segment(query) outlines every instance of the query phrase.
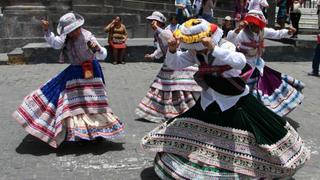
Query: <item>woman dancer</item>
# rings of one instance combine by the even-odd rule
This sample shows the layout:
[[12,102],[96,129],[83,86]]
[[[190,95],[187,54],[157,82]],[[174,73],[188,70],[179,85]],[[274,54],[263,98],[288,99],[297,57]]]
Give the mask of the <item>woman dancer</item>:
[[142,143],[143,148],[157,153],[155,160],[155,170],[158,176],[163,179],[268,179],[292,176],[297,170],[303,166],[310,153],[297,133],[286,120],[275,114],[260,103],[249,93],[249,89],[240,73],[246,62],[244,55],[235,51],[235,47],[232,43],[221,40],[223,34],[222,30],[215,25],[209,23],[202,19],[192,19],[183,24],[181,30],[175,31],[175,36],[181,41],[180,46],[190,50],[185,52],[177,51],[178,42],[173,38],[168,42],[169,48],[166,58],[166,64],[171,68],[183,68],[196,63],[200,65],[197,74],[199,81],[203,86],[203,90],[197,104],[186,112],[165,122],[156,128],[143,138]]
[[[199,93],[201,92],[201,87],[197,85],[193,77],[196,71],[197,71],[197,67],[192,66],[181,69],[173,70],[166,67],[166,65],[163,65],[158,74],[156,78],[152,84],[147,94],[142,100],[138,106],[136,110],[136,114],[140,117],[153,122],[160,122],[176,116],[186,111],[195,104],[197,97],[199,97]],[[162,13],[156,11],[152,13],[152,15],[146,18],[151,21],[152,28],[154,29],[156,38],[158,43],[158,47],[153,54],[149,54],[145,55],[145,58],[150,60],[162,58],[166,54],[167,48],[167,44],[159,37],[159,33],[163,31],[171,31],[160,28],[165,26],[160,25],[165,23],[165,18]]]
[[266,106],[274,112],[283,117],[297,107],[302,101],[304,96],[301,92],[305,85],[301,81],[294,79],[294,78],[276,71],[265,65],[265,63],[261,57],[264,49],[264,38],[276,39],[287,38],[293,35],[296,29],[292,28],[286,29],[276,31],[276,30],[269,28],[265,28],[266,21],[261,11],[251,10],[245,18],[246,26],[238,35],[229,35],[232,36],[236,36],[235,43],[239,50],[246,56],[247,62],[250,66],[246,66],[254,70],[248,82],[251,90],[256,97]]
[[25,98],[22,104],[13,115],[24,129],[29,133],[45,142],[56,149],[63,141],[93,140],[97,138],[103,138],[108,139],[114,137],[123,131],[124,126],[112,112],[108,104],[106,90],[103,73],[97,59],[103,60],[106,56],[107,52],[105,48],[100,46],[93,34],[81,27],[84,23],[83,17],[75,13],[67,13],[60,18],[57,30],[59,36],[55,36],[49,29],[49,21],[42,21],[42,25],[45,32],[45,39],[54,49],[62,49],[62,53],[66,54],[71,62],[70,66],[43,85],[38,89],[34,91]]

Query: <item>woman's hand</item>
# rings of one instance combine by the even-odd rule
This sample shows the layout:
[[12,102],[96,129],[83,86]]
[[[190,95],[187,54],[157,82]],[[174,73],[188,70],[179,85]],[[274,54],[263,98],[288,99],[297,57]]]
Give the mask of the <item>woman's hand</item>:
[[297,30],[293,27],[289,27],[288,29],[288,33],[289,35],[293,35],[296,31]]
[[41,25],[44,31],[48,31],[49,27],[49,21],[45,20],[41,20]]
[[168,40],[168,47],[170,52],[172,53],[176,53],[177,49],[179,45],[179,42],[176,38],[172,37],[172,38]]
[[97,44],[98,43],[96,43],[92,41],[88,41],[88,43],[87,44],[90,49],[95,53],[96,52],[100,52],[101,49],[100,48]]
[[210,37],[206,37],[201,40],[203,41],[201,41],[204,46],[210,51],[214,50],[215,44],[212,43],[212,38]]
[[149,54],[145,54],[144,59],[149,61],[152,60],[152,56]]

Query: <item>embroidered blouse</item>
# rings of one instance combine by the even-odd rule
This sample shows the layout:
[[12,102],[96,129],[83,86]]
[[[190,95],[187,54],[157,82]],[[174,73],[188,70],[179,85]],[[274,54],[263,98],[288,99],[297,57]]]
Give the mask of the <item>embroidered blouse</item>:
[[[214,50],[211,55],[216,58],[211,65],[216,65],[220,66],[224,65],[228,65],[233,68],[229,70],[224,72],[221,76],[228,77],[239,77],[242,68],[245,66],[246,62],[245,56],[241,53],[233,51],[235,48],[233,44],[229,42],[221,44],[221,47],[215,46]],[[249,92],[249,88],[250,87],[246,86],[245,90],[242,94],[234,96],[229,96],[221,94],[209,87],[208,89],[201,92],[201,107],[205,110],[208,106],[214,102],[218,102],[217,103],[222,111],[226,111],[235,105],[241,97],[247,95]],[[184,68],[196,64],[200,64],[200,63],[196,56],[196,51],[192,50],[185,51],[187,52],[178,51],[174,54],[169,51],[167,53],[165,63],[169,68],[175,69]],[[208,63],[208,55],[204,55],[206,63]]]
[[[70,39],[65,43],[66,39],[66,35],[56,36],[51,32],[49,31],[45,33],[45,39],[50,46],[55,49],[59,49],[66,48],[65,54],[66,53],[69,59],[71,64],[78,65],[85,61],[90,60],[97,59],[102,60],[106,58],[107,54],[107,52],[105,48],[101,46],[91,32],[88,31],[82,28],[81,29],[81,33],[80,37],[74,40]],[[100,47],[100,51],[98,51],[94,53],[89,49],[88,44],[87,46],[88,41],[94,42],[95,43]]]

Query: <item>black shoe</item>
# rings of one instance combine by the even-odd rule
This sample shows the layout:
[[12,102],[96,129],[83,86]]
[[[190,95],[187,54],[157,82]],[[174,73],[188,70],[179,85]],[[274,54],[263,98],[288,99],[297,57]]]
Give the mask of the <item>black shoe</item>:
[[312,72],[307,74],[310,76],[313,76],[320,77],[319,73],[316,73]]

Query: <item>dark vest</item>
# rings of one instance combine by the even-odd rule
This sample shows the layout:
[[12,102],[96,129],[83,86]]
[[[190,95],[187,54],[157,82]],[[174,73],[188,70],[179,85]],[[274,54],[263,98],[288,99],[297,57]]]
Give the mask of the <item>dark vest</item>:
[[228,70],[232,69],[229,65],[219,66],[213,66],[211,65],[213,61],[209,62],[210,65],[207,64],[203,55],[201,54],[197,54],[197,59],[198,59],[200,63],[199,70],[195,75],[195,79],[199,85],[203,84],[203,82],[208,86],[220,94],[232,96],[241,94],[245,91],[246,85],[246,83],[244,79],[240,77],[234,77],[226,78],[222,76],[222,73]]

